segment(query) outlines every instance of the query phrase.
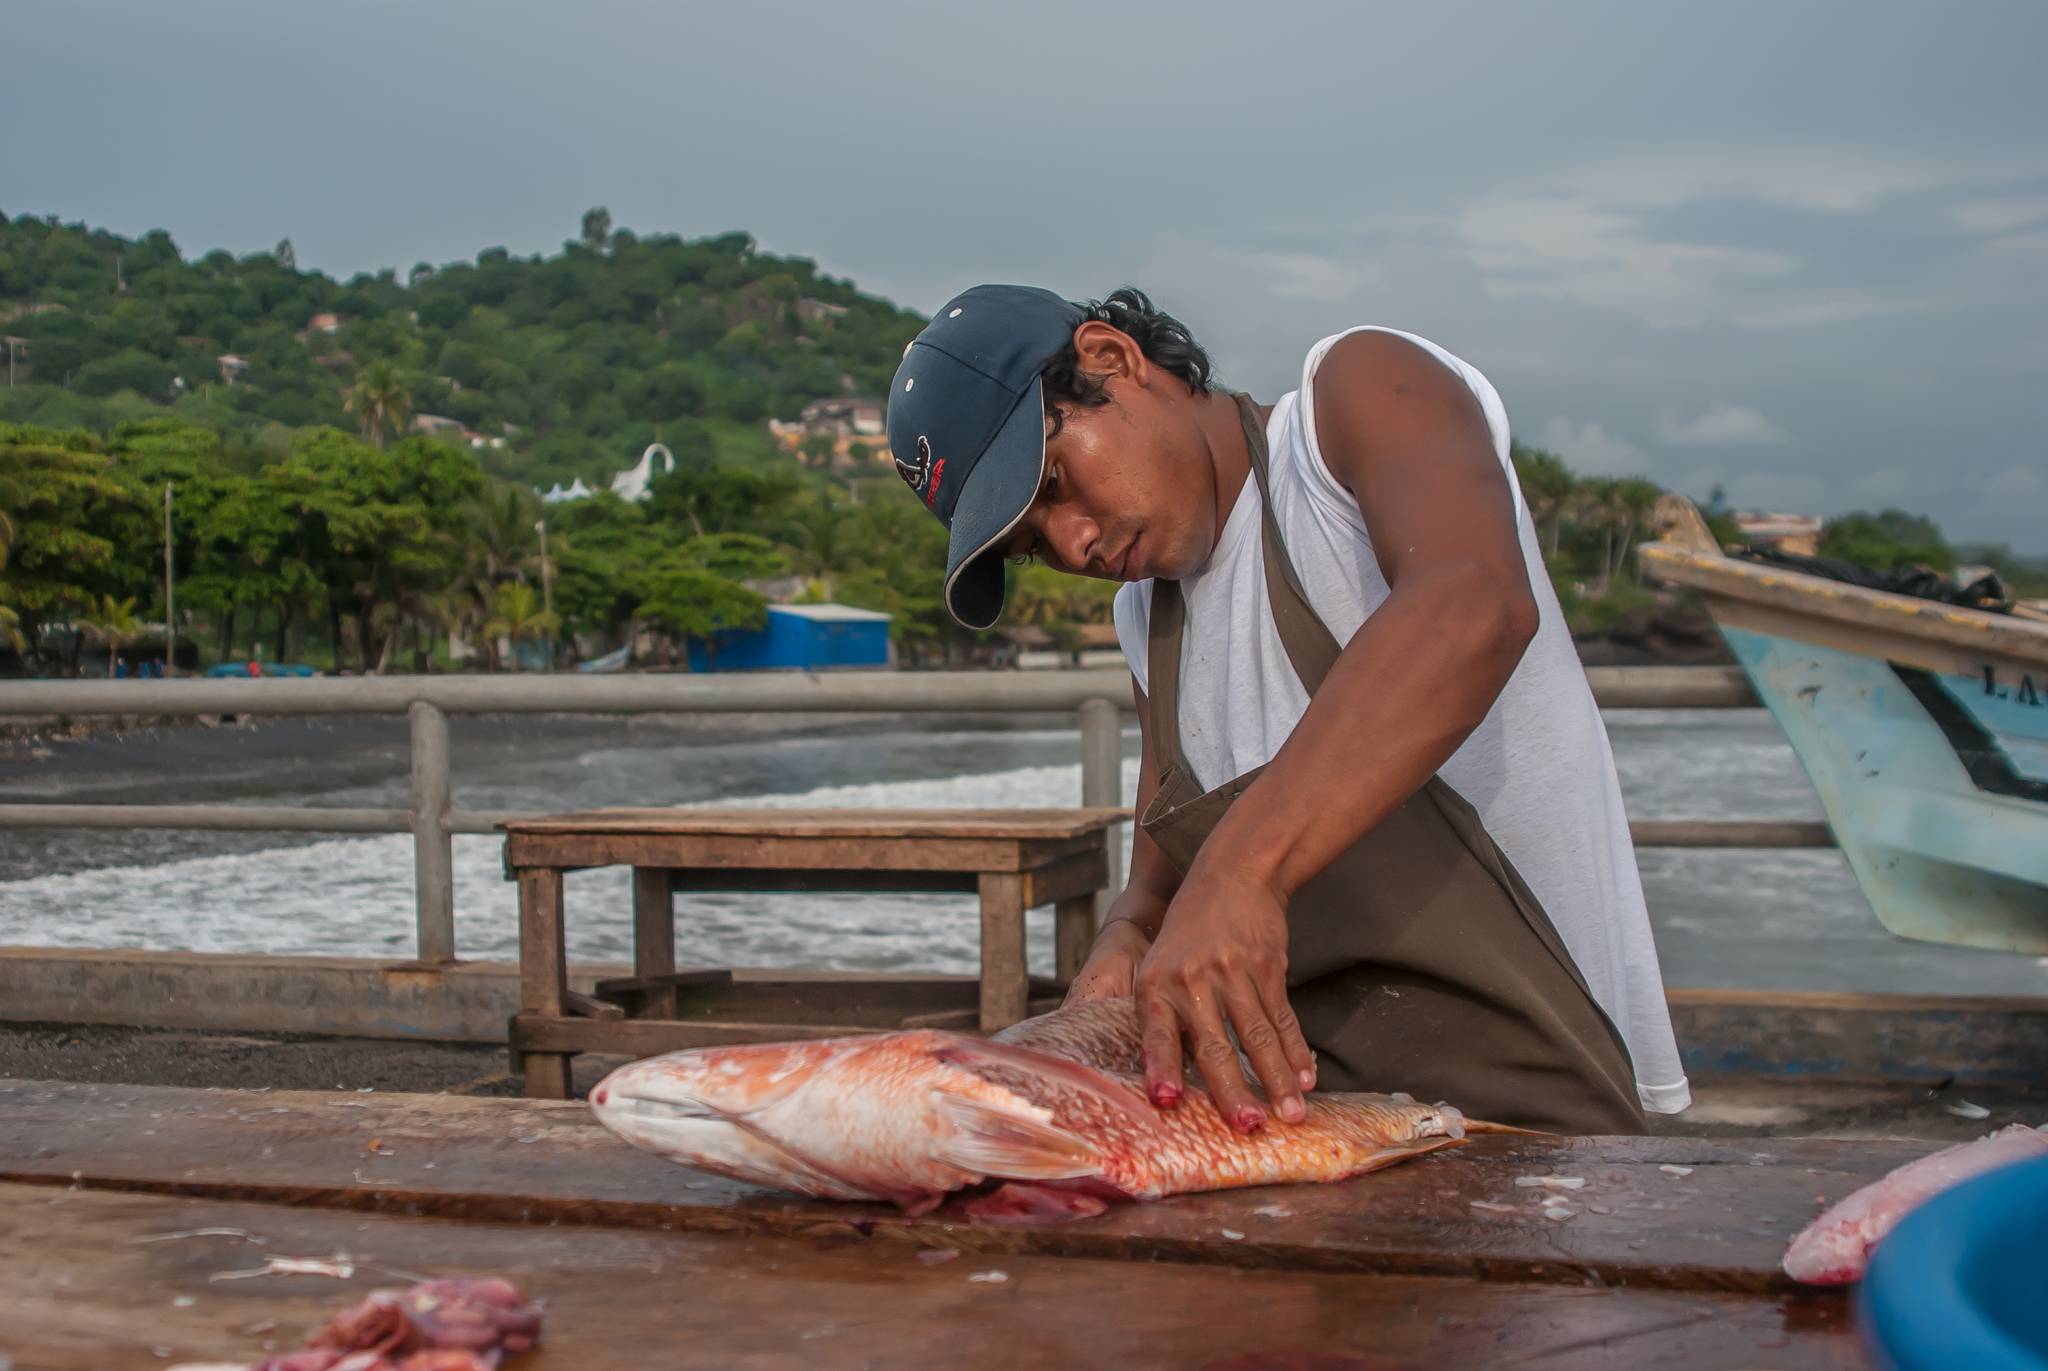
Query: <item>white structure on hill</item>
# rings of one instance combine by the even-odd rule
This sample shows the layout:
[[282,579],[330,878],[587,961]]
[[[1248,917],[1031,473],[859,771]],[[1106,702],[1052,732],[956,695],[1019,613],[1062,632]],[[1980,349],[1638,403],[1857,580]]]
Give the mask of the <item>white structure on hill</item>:
[[[610,490],[626,502],[637,502],[645,498],[655,475],[672,473],[676,463],[672,452],[663,444],[656,442],[646,447],[636,467],[616,473],[609,484]],[[540,494],[543,502],[550,505],[586,498],[596,493],[584,484],[579,477],[565,490],[558,481],[549,491]],[[658,460],[661,465],[658,473],[655,466]]]

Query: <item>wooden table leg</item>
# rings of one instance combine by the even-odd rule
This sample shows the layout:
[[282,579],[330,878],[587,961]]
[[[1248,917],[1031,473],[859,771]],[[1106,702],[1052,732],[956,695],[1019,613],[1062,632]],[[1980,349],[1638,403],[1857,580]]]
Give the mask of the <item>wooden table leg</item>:
[[1057,901],[1055,905],[1055,967],[1057,979],[1070,983],[1079,972],[1093,943],[1096,930],[1096,895],[1092,892]]
[[980,1028],[989,1034],[1022,1020],[1028,1011],[1028,984],[1024,914],[1024,877],[1016,873],[983,873],[979,878],[981,929]]
[[[672,976],[676,972],[673,886],[668,868],[634,868],[634,975],[643,979]],[[677,991],[673,981],[644,991],[641,1017],[674,1019],[678,1011]]]
[[[519,868],[518,873],[520,926],[521,1011],[561,1017],[567,1009],[567,987],[562,872],[548,868]],[[572,1054],[525,1052],[523,1058],[525,1092],[529,1097],[563,1099],[570,1097]]]

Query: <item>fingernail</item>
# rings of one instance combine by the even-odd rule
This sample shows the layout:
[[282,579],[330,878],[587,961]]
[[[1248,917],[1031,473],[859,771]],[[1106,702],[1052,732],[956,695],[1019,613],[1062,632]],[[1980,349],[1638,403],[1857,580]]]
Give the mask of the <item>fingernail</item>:
[[1304,1090],[1313,1089],[1315,1081],[1315,1074],[1313,1070],[1304,1069],[1298,1073],[1298,1079],[1301,1086]]
[[1236,1121],[1237,1127],[1242,1131],[1248,1133],[1256,1132],[1263,1128],[1265,1121],[1264,1113],[1255,1108],[1248,1107],[1239,1111]]
[[1290,1098],[1280,1103],[1279,1112],[1283,1120],[1290,1123],[1300,1123],[1305,1117],[1306,1112],[1302,1101]]
[[1176,1087],[1161,1084],[1153,1087],[1151,1093],[1151,1101],[1157,1108],[1172,1108],[1179,1102],[1180,1092]]

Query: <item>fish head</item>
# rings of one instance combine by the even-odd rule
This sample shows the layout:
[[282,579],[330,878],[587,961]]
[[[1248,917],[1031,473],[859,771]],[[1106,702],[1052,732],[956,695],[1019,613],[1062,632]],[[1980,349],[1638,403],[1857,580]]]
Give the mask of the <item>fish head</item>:
[[683,1165],[760,1185],[826,1198],[901,1200],[930,1187],[901,1179],[930,1132],[929,1079],[949,1070],[922,1047],[922,1034],[896,1034],[857,1038],[740,1045],[676,1052],[631,1063],[606,1076],[590,1093],[590,1107],[600,1123],[627,1143]]
[[836,1195],[842,1188],[778,1139],[761,1121],[774,1107],[800,1094],[831,1066],[834,1055],[827,1044],[802,1042],[721,1047],[677,1052],[629,1063],[606,1076],[590,1093],[590,1107],[601,1125],[630,1144],[684,1165],[746,1181],[807,1193]]

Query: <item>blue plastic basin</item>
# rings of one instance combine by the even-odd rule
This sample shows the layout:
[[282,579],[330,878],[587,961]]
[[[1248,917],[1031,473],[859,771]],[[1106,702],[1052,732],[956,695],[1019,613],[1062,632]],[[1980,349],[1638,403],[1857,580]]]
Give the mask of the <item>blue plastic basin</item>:
[[1903,1219],[1877,1247],[1859,1294],[1858,1324],[1878,1366],[1888,1371],[2048,1371],[2048,1157],[2004,1167],[1939,1194]]

